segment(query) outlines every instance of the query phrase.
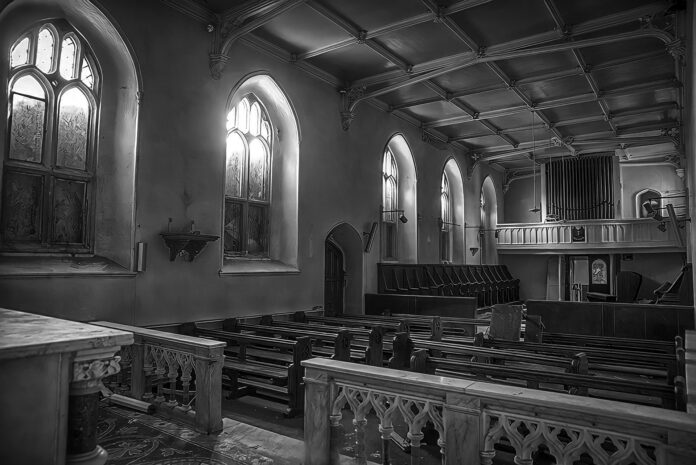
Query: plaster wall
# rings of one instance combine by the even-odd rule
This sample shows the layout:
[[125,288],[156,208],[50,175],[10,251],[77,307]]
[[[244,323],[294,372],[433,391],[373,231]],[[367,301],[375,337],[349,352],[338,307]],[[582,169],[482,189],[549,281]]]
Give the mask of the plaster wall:
[[[53,277],[0,279],[0,306],[81,320],[102,319],[140,325],[223,318],[238,315],[259,314],[306,309],[323,304],[324,240],[334,226],[344,222],[359,232],[368,231],[372,222],[379,220],[381,158],[385,145],[394,134],[402,134],[414,154],[416,176],[417,217],[408,219],[417,223],[417,256],[419,262],[435,262],[438,258],[438,228],[440,180],[444,163],[454,155],[465,174],[467,166],[463,156],[422,142],[418,129],[363,102],[357,107],[357,115],[348,133],[342,130],[339,116],[340,96],[335,89],[312,78],[291,65],[271,58],[241,42],[231,48],[229,61],[220,81],[210,78],[207,55],[211,37],[199,23],[158,2],[104,0],[102,7],[129,43],[141,71],[143,96],[140,104],[139,139],[135,193],[136,204],[134,242],[145,242],[148,247],[146,270],[132,277]],[[231,91],[249,73],[264,71],[276,81],[294,107],[300,131],[297,273],[219,276],[222,240],[211,243],[192,262],[170,261],[160,233],[166,231],[171,217],[171,230],[184,230],[195,220],[195,228],[205,234],[221,235],[225,141],[225,109]],[[478,224],[480,183],[490,173],[499,189],[501,174],[483,167],[475,169],[471,179],[464,178],[465,222]],[[364,292],[376,292],[376,263],[380,260],[379,236],[370,252],[363,255]],[[103,104],[102,113],[121,111]],[[502,195],[498,195],[498,213],[502,218]]]
[[[534,190],[534,180],[531,178],[523,178],[511,183],[509,189],[504,195],[504,203],[506,207],[505,223],[536,223],[541,222],[541,212],[534,213],[528,210],[533,208],[535,203]],[[541,187],[540,176],[537,174],[536,185],[536,203],[538,206],[541,202]]]
[[[635,201],[636,194],[646,189],[654,190],[658,192],[663,196],[678,194],[682,193],[685,187],[683,181],[676,174],[675,167],[668,165],[629,166],[625,164],[620,165],[621,185],[621,206],[622,218],[636,218],[637,216]],[[671,202],[675,205],[684,203],[684,199],[675,199]]]
[[550,265],[553,267],[553,271],[557,274],[557,256],[551,255],[506,254],[501,254],[499,257],[501,263],[506,265],[513,277],[520,279],[520,297],[522,300],[531,299],[538,299],[545,300],[547,297],[547,271]]

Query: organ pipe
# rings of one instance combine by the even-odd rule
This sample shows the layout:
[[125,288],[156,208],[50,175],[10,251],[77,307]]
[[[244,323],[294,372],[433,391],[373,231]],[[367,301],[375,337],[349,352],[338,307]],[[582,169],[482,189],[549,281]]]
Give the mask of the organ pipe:
[[568,158],[549,162],[546,166],[546,208],[548,213],[554,215],[559,219],[565,220],[608,219],[614,218],[614,199],[613,164],[611,156],[602,155],[579,158]]

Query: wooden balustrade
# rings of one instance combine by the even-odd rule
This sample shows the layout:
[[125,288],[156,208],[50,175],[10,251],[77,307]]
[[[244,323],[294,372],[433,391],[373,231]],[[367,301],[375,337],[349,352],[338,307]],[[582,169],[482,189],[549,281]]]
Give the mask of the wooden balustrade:
[[134,336],[134,345],[122,348],[121,354],[122,372],[104,383],[115,393],[152,403],[158,411],[187,422],[197,430],[208,434],[222,429],[221,397],[223,354],[226,344],[222,342],[102,321],[91,324],[132,332]]
[[[438,444],[442,464],[492,464],[497,451],[496,443],[514,448],[516,464],[533,464],[532,456],[543,444],[558,465],[570,465],[587,453],[595,463],[631,463],[663,465],[696,463],[696,417],[690,414],[619,402],[560,394],[516,387],[413,373],[323,359],[305,360],[305,465],[338,464],[343,414],[352,414],[355,442],[352,446],[356,463],[365,464],[370,451],[365,451],[365,436],[380,435],[382,450],[372,455],[370,460],[390,464],[392,435],[396,426],[405,422],[412,463],[420,463],[423,429],[427,422],[439,435]],[[379,426],[372,431],[368,417],[376,418]]]
[[[534,250],[545,249],[589,249],[618,248],[635,249],[660,247],[677,251],[683,251],[684,247],[680,245],[671,223],[665,223],[666,231],[658,229],[659,224],[652,219],[627,219],[617,220],[570,221],[558,223],[510,224],[498,224],[496,228],[497,240],[497,247],[498,251],[526,249]],[[682,236],[685,231],[681,230]]]

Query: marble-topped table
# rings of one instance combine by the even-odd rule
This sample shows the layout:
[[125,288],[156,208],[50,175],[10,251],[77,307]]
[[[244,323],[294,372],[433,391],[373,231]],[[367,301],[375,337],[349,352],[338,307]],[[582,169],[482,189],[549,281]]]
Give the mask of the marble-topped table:
[[0,461],[3,465],[22,464],[55,464],[74,463],[99,465],[106,461],[106,452],[96,444],[96,419],[102,378],[118,372],[120,368],[115,354],[123,346],[133,344],[133,333],[126,331],[0,308],[0,416]]

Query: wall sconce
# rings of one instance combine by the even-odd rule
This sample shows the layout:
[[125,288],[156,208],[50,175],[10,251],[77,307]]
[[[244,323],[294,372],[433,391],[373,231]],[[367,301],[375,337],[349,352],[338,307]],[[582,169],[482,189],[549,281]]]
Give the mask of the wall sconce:
[[469,249],[471,253],[472,257],[473,255],[474,257],[479,250],[479,248],[478,247],[470,247]]
[[380,206],[380,213],[382,214],[386,213],[399,212],[402,214],[399,216],[399,220],[404,224],[408,222],[408,220],[403,213],[404,213],[404,209],[390,210],[385,210],[381,209],[384,207]]

